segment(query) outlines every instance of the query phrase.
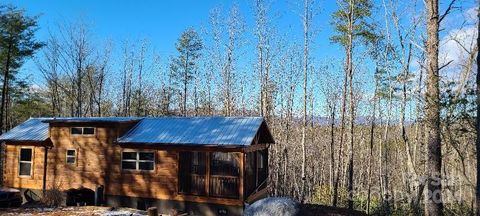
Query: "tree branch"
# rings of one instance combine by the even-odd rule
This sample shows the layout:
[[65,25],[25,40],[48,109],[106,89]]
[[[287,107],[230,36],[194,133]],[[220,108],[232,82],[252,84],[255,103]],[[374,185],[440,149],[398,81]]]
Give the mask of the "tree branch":
[[439,67],[438,71],[439,71],[446,67],[454,61],[452,60],[450,60],[450,61],[440,67]]
[[452,0],[449,5],[445,12],[439,17],[439,19],[438,23],[440,24],[442,21],[450,12],[454,8],[453,6],[456,1],[457,0]]

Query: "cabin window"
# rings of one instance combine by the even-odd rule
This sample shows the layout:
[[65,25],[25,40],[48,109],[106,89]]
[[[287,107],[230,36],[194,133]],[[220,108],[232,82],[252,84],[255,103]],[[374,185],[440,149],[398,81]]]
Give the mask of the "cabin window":
[[200,195],[206,195],[206,158],[207,154],[204,152],[180,152],[179,157],[179,192],[183,194]]
[[32,152],[33,152],[32,148],[22,148],[20,149],[19,162],[19,175],[22,176],[31,176],[32,162],[33,156]]
[[145,152],[125,151],[127,152],[122,152],[122,169],[125,170],[154,170],[155,160],[154,152]]
[[71,134],[74,135],[95,135],[95,128],[93,127],[72,127],[71,130]]
[[66,163],[69,164],[75,164],[76,160],[76,150],[72,149],[68,149],[70,150],[67,150],[66,155]]

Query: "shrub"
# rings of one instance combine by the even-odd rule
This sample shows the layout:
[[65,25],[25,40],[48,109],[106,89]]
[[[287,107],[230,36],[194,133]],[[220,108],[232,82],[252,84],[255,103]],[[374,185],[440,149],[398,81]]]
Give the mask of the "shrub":
[[59,188],[61,188],[61,185],[58,183],[54,182],[52,185],[52,187],[44,192],[43,196],[40,201],[40,202],[46,206],[51,207],[57,207],[62,205],[65,199],[65,195],[63,191]]
[[[329,185],[319,185],[315,187],[315,188],[311,198],[311,203],[313,204],[317,204],[331,206],[332,202],[331,198],[333,194],[333,189],[331,189]],[[339,187],[338,190],[337,206],[346,206],[347,204],[347,199],[348,193],[347,188],[341,187]]]

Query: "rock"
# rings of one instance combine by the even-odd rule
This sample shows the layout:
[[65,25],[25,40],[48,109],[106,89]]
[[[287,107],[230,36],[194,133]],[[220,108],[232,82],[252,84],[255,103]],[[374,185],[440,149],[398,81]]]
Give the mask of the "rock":
[[289,198],[285,197],[268,197],[270,198],[265,198],[257,201],[250,205],[245,208],[244,215],[247,216],[295,216],[300,215],[300,203]]

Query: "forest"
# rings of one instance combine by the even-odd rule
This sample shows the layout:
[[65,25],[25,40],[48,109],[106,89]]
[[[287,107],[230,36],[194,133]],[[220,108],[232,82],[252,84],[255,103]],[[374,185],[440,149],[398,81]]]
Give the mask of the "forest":
[[[480,128],[478,124],[480,100],[479,45],[479,2],[475,0],[405,0],[352,0],[320,1],[308,0],[288,2],[301,31],[297,32],[279,26],[277,20],[283,15],[274,9],[279,0],[249,0],[250,13],[246,13],[237,3],[227,7],[220,5],[210,9],[201,28],[186,27],[174,43],[177,51],[169,56],[156,51],[150,43],[163,38],[144,38],[116,43],[109,39],[96,37],[91,25],[80,17],[74,22],[58,22],[45,41],[38,39],[36,34],[42,27],[38,21],[42,15],[34,15],[14,5],[0,4],[0,78],[1,84],[0,131],[4,132],[31,117],[152,116],[264,116],[277,143],[270,145],[269,188],[271,196],[287,196],[303,203],[312,203],[354,209],[377,215],[461,215],[478,213],[480,208],[480,193],[477,164]],[[323,37],[319,16],[326,4],[335,4],[336,8],[327,23],[334,30],[330,36]],[[33,83],[31,78],[18,75],[26,62],[33,62],[43,81]],[[317,46],[319,40],[338,45],[337,54],[330,58],[318,58],[317,52],[329,52]]]

